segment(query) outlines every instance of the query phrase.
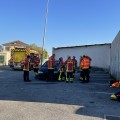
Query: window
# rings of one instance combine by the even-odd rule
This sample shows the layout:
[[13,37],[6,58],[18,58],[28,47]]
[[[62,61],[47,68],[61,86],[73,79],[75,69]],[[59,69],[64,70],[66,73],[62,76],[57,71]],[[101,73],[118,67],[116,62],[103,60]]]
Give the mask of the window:
[[10,47],[5,47],[6,52],[7,51],[10,51]]

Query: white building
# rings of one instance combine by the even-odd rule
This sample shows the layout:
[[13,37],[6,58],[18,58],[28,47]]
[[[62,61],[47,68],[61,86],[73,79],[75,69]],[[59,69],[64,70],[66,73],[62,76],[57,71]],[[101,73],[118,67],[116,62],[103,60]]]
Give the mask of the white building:
[[105,44],[101,44],[87,45],[79,46],[63,47],[53,48],[53,52],[56,56],[56,59],[59,59],[59,57],[63,57],[64,60],[66,60],[68,55],[72,56],[76,56],[76,58],[79,64],[79,62],[80,56],[84,55],[84,54],[89,56],[92,60],[91,65],[92,66],[105,69],[109,70],[110,66],[110,53],[111,43],[107,43]]
[[11,56],[9,51],[4,51],[0,52],[0,66],[4,65],[8,65],[8,60],[10,59],[10,55]]
[[119,79],[120,81],[120,31],[119,31],[112,43],[111,46],[111,54],[110,65],[110,69],[111,75],[117,79]]

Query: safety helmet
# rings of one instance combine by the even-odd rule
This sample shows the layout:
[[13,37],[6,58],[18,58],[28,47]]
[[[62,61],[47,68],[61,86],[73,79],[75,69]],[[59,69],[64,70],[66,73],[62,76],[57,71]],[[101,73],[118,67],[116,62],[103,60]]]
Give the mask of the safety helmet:
[[77,57],[73,56],[73,60],[74,59]]
[[84,54],[83,57],[87,57],[88,56]]
[[83,57],[84,56],[80,56],[81,60]]
[[64,58],[60,57],[59,60],[62,60]]
[[51,55],[55,57],[55,54],[53,54]]
[[30,55],[27,55],[27,58],[30,58]]
[[68,55],[68,59],[70,59],[72,57]]

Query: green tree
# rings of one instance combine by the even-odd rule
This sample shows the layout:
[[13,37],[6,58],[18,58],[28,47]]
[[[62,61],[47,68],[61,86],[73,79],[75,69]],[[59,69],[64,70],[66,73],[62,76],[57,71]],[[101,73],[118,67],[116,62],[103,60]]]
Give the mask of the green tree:
[[[42,52],[42,48],[37,46],[37,45],[33,43],[34,44],[32,44],[28,46],[27,47],[27,48],[38,51],[38,52],[41,56]],[[48,53],[44,48],[43,59],[43,60],[48,58]]]

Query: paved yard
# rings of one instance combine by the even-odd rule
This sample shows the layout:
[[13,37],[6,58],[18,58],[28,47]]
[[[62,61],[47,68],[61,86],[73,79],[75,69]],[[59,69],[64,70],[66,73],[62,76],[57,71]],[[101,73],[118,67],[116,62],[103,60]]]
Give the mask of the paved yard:
[[74,82],[75,83],[55,82],[50,82],[35,80],[33,71],[30,72],[30,78],[33,82],[25,83],[23,82],[22,73],[23,75],[22,71],[13,71],[8,68],[10,67],[0,67],[0,120],[103,120],[105,114],[106,115],[113,115],[118,116],[120,115],[119,110],[120,112],[120,103],[116,101],[113,101],[109,99],[111,94],[115,92],[119,91],[119,88],[109,88],[108,83],[108,81],[112,78],[110,78],[109,74],[102,71],[95,71],[91,73],[90,83],[86,83],[84,84],[80,83],[78,79],[79,75],[80,74],[76,73],[76,78]]

